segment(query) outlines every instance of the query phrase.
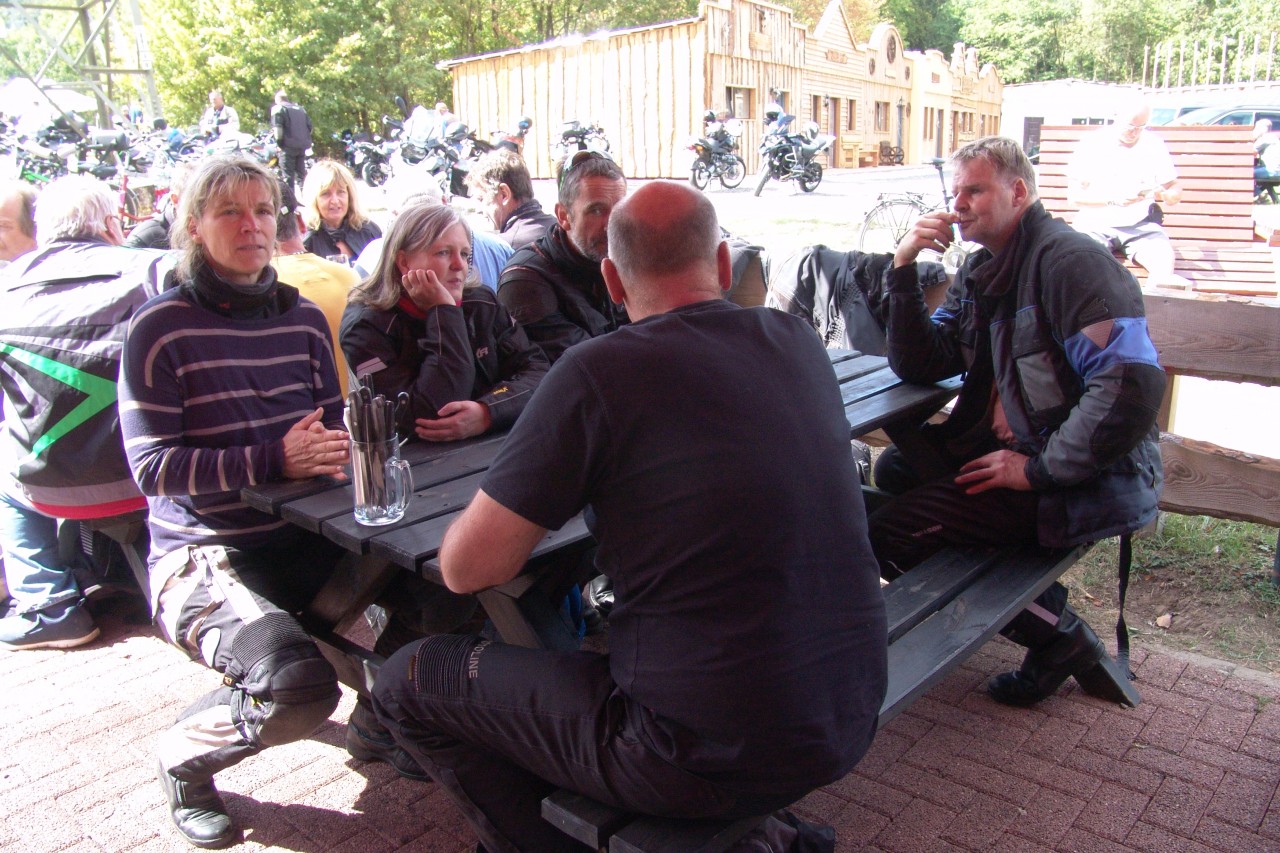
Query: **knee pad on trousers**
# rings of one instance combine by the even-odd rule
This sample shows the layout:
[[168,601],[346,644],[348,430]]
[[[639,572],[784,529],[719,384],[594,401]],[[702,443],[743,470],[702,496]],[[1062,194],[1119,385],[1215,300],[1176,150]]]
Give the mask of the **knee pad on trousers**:
[[313,733],[335,709],[340,698],[336,672],[295,619],[285,613],[271,613],[243,626],[233,640],[230,651],[232,659],[226,670],[226,679],[234,691],[231,705],[233,718],[248,742],[265,747],[296,741]]

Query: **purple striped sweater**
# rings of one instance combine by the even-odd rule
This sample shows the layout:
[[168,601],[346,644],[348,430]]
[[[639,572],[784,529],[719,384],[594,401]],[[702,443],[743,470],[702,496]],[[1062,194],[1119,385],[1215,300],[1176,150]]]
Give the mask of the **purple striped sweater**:
[[135,480],[148,498],[153,560],[181,546],[215,544],[252,548],[267,544],[288,523],[248,507],[240,500],[239,489],[283,476],[283,437],[293,424],[323,405],[325,425],[342,429],[342,404],[326,319],[317,305],[301,298],[287,311],[270,319],[242,320],[222,316],[189,300],[179,288],[150,299],[133,318],[125,343],[119,389],[119,404],[126,451]]

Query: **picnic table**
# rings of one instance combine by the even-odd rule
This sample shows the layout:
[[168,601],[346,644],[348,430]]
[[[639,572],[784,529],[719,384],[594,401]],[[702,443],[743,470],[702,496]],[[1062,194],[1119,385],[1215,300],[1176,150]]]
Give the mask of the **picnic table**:
[[[381,659],[341,636],[340,632],[364,611],[401,570],[443,584],[436,558],[446,529],[468,504],[506,437],[500,433],[447,444],[409,440],[400,451],[411,467],[415,491],[402,520],[380,528],[355,523],[351,485],[331,478],[267,483],[241,490],[245,503],[341,544],[348,556],[303,616],[303,622],[336,668],[342,681],[357,690],[367,691]],[[927,386],[902,382],[889,368],[885,358],[846,350],[829,350],[853,437],[884,427],[892,439],[895,425],[918,423],[943,406],[958,390],[958,379]],[[479,601],[503,641],[531,647],[558,646],[566,639],[557,632],[568,631],[547,596],[537,594],[539,572],[528,570],[510,582],[477,594]],[[550,532],[533,552],[532,558],[547,556],[590,541],[586,525],[579,515],[559,530]]]

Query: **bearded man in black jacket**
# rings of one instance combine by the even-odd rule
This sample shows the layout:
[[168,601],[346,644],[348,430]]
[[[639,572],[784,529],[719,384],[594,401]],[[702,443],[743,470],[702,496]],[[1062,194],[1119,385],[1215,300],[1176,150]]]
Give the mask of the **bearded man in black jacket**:
[[614,330],[628,322],[625,310],[611,301],[599,265],[607,253],[607,227],[612,210],[626,195],[626,180],[616,163],[605,155],[581,150],[570,157],[559,171],[559,195],[555,210],[557,222],[544,236],[514,253],[499,278],[498,298],[535,344],[539,345],[553,364],[568,347]]

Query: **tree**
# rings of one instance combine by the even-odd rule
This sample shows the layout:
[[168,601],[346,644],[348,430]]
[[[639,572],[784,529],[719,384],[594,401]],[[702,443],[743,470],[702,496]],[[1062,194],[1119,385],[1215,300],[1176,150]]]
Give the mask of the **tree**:
[[[881,10],[882,19],[895,23],[908,49],[918,50],[937,49],[949,53],[954,43],[960,39],[961,14],[957,12],[954,0],[884,0]],[[967,3],[959,8],[966,14],[970,7]]]

